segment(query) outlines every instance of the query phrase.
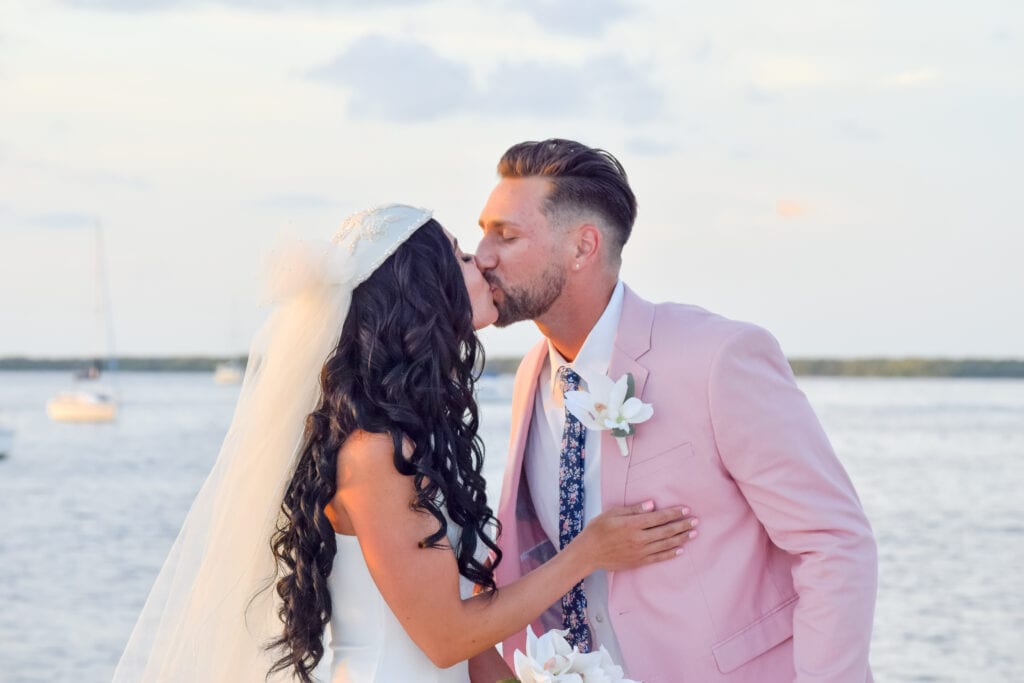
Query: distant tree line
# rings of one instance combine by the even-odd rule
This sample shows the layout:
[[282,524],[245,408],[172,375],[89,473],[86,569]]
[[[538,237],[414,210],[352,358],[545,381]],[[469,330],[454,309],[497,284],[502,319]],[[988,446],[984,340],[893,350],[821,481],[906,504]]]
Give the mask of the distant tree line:
[[[795,374],[806,376],[907,377],[1012,378],[1024,378],[1024,360],[995,359],[879,358],[852,359],[799,358],[789,360]],[[116,368],[123,371],[146,372],[213,372],[217,364],[231,359],[245,365],[246,357],[200,356],[179,357],[124,357],[116,360]],[[0,370],[34,370],[73,371],[88,367],[98,361],[92,358],[56,358],[50,359],[19,357],[0,358]],[[487,357],[484,374],[498,375],[514,373],[520,361],[519,357]]]
[[1008,378],[1024,378],[1024,360],[992,359],[878,358],[856,359],[790,359],[795,374],[814,376],[910,377]]
[[98,364],[103,370],[110,370],[112,366],[121,371],[140,372],[213,372],[218,364],[228,361],[235,361],[245,365],[246,355],[233,357],[215,356],[150,357],[131,357],[117,358],[112,363],[91,358],[59,358],[49,359],[18,357],[0,358],[0,370],[34,370],[75,371]]

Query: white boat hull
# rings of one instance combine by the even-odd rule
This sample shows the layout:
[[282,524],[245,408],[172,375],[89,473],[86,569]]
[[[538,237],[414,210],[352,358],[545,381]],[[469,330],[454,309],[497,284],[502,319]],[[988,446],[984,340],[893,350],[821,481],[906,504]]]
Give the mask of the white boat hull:
[[53,421],[68,422],[107,422],[115,420],[117,416],[117,404],[111,399],[106,396],[84,392],[60,394],[47,403],[47,414]]
[[242,382],[244,371],[242,367],[236,364],[221,364],[216,367],[214,375],[214,380],[219,384],[238,384]]

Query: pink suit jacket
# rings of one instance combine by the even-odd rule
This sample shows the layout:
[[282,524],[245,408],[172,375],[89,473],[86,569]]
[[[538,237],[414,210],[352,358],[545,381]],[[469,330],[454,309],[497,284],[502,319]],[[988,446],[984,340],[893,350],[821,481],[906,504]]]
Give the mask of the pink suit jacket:
[[[760,327],[729,320],[690,305],[647,303],[627,287],[609,374],[614,378],[632,372],[638,397],[654,406],[654,416],[627,439],[630,454],[623,458],[609,432],[602,432],[601,492],[603,508],[654,500],[657,506],[688,505],[700,519],[700,536],[687,544],[680,558],[609,575],[609,613],[630,677],[649,683],[871,682],[868,654],[877,584],[876,548],[871,530],[855,492],[774,338]],[[555,551],[537,523],[522,467],[540,366],[547,359],[544,339],[527,354],[518,369],[513,396],[511,446],[498,513],[503,529],[499,542],[505,556],[495,572],[498,585],[507,585]],[[503,650],[511,667],[513,650],[526,648],[524,632],[505,640]],[[533,626],[537,634],[555,625],[558,604]]]

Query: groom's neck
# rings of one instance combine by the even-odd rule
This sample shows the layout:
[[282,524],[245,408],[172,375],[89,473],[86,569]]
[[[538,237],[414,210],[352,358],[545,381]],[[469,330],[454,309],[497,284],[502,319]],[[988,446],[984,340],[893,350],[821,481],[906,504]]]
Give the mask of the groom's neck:
[[566,287],[552,306],[545,314],[534,321],[538,328],[560,354],[569,362],[574,361],[589,334],[607,307],[616,285],[616,280],[585,287]]

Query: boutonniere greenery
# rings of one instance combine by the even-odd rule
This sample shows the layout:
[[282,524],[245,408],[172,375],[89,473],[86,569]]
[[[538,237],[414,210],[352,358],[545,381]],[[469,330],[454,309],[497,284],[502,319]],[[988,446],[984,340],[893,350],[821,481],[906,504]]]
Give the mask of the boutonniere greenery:
[[635,425],[649,420],[653,414],[652,406],[643,402],[635,396],[635,382],[633,376],[628,372],[616,381],[603,374],[586,375],[579,373],[587,385],[587,390],[570,391],[565,393],[565,407],[588,428],[600,431],[609,430],[619,446],[620,452],[623,456],[628,456],[628,447],[625,438],[635,433]]

